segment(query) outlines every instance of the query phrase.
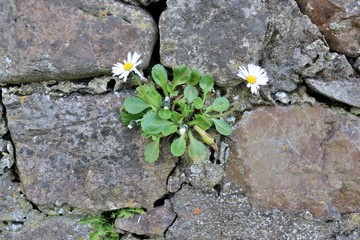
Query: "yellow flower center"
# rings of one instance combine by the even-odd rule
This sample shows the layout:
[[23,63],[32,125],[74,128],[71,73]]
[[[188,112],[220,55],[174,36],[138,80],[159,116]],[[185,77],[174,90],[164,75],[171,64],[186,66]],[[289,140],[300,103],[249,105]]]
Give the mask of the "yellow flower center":
[[248,83],[252,84],[256,83],[256,77],[252,75],[251,75],[247,77],[246,80]]
[[133,65],[132,63],[128,62],[127,61],[124,65],[124,70],[126,71],[130,71],[132,69]]

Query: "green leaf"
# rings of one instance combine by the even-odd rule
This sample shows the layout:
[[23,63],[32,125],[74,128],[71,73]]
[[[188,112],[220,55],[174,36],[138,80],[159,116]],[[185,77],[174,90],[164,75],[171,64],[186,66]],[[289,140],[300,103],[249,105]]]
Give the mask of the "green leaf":
[[170,120],[174,122],[179,123],[177,122],[181,120],[181,115],[177,112],[173,111],[175,112],[172,112],[172,114]]
[[173,126],[167,126],[163,128],[162,132],[163,136],[167,136],[171,134],[176,132],[177,130],[177,126],[175,125],[171,125]]
[[137,87],[138,96],[146,102],[151,105],[152,109],[155,111],[159,109],[161,107],[162,103],[162,97],[158,92],[155,87],[154,83],[151,82],[150,85],[145,85]]
[[146,133],[154,135],[158,134],[162,132],[164,128],[175,125],[175,123],[171,121],[162,119],[159,117],[157,113],[150,111],[144,115],[144,116],[141,123],[142,131]]
[[208,107],[205,112],[212,112],[210,111],[222,112],[228,109],[230,105],[230,104],[227,98],[223,97],[219,97],[215,99],[211,106]]
[[131,114],[124,111],[125,112],[121,112],[120,114],[122,122],[124,125],[128,125],[132,120],[136,120],[141,119],[144,114],[144,113],[140,112],[142,113],[135,114]]
[[173,69],[173,82],[174,88],[179,85],[186,83],[190,80],[190,75],[191,71],[190,70],[187,66],[183,65],[180,66]]
[[195,98],[196,97],[198,96],[198,92],[196,88],[190,85],[188,85],[184,90],[184,95],[187,100],[189,104],[192,103]]
[[210,121],[209,123],[209,120],[201,114],[196,114],[195,116],[195,120],[192,121],[188,123],[190,127],[191,126],[198,125],[200,127],[205,130],[209,129],[212,125]]
[[194,68],[192,69],[191,70],[189,84],[193,85],[191,86],[195,86],[199,83],[201,76],[201,74],[199,70]]
[[125,208],[121,209],[118,209],[120,210],[116,213],[115,213],[117,217],[122,218],[129,218],[135,215],[136,214],[143,214],[146,212],[143,209],[139,208]]
[[227,136],[231,134],[232,132],[230,125],[222,119],[215,119],[215,118],[211,120],[214,122],[216,130],[221,134]]
[[199,97],[195,97],[197,98],[194,98],[193,102],[193,106],[197,109],[202,109],[203,107],[203,100]]
[[191,106],[188,106],[185,102],[181,101],[181,103],[179,100],[179,105],[182,115],[183,118],[186,118],[188,115],[193,113],[195,111],[189,107]]
[[191,132],[192,131],[188,131],[189,138],[190,144],[189,142],[188,152],[189,156],[194,162],[195,163],[199,163],[205,160],[207,156],[206,147],[204,144],[194,138]]
[[166,109],[166,110],[162,108],[162,110],[161,108],[158,112],[158,114],[160,118],[165,120],[170,119],[172,114],[170,110],[171,109]]
[[100,229],[97,231],[95,231],[90,234],[90,240],[99,240],[103,239],[102,237],[106,236],[106,232],[104,230]]
[[126,111],[132,114],[135,114],[140,113],[146,109],[151,107],[150,105],[145,102],[141,99],[137,97],[132,96],[125,99],[124,106]]
[[200,80],[200,84],[199,84],[204,93],[204,95],[203,93],[204,99],[207,95],[212,89],[214,85],[214,78],[213,80],[212,76],[208,75],[203,75]]
[[158,140],[153,141],[146,146],[145,149],[144,156],[145,154],[145,161],[151,163],[155,162],[158,159],[159,155],[159,146],[160,138],[156,139]]
[[165,95],[167,96],[168,94],[167,90],[167,86],[168,78],[166,70],[161,64],[156,64],[152,69],[151,74],[153,79],[156,83],[157,84],[163,89]]
[[185,151],[186,148],[185,133],[178,138],[173,141],[171,145],[171,152],[173,155],[178,157],[183,155]]

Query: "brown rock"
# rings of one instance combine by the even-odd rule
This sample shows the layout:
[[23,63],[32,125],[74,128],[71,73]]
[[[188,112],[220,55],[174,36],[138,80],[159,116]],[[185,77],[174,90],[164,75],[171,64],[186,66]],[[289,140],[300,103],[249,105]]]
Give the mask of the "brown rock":
[[157,36],[157,30],[154,20],[147,12],[138,7],[108,0],[103,1],[91,0],[72,1],[68,0],[63,1],[49,0],[29,1],[7,0],[0,3],[3,11],[0,15],[0,28],[1,32],[0,41],[0,83],[19,83],[43,80],[64,80],[86,78],[110,73],[113,64],[124,59],[129,51],[135,51],[141,54],[143,62],[141,67],[146,67],[149,62]]
[[302,12],[310,17],[313,23],[316,24],[324,35],[332,50],[342,53],[350,57],[358,57],[360,54],[360,44],[359,40],[360,26],[360,11],[357,0],[296,0]]
[[327,219],[338,219],[340,213],[355,212],[360,210],[360,186],[359,182],[360,168],[360,119],[351,114],[341,113],[318,106],[305,106],[277,107],[263,107],[244,114],[241,120],[237,125],[233,135],[235,140],[231,147],[231,158],[228,163],[227,171],[231,179],[238,187],[243,188],[251,203],[264,210],[276,208],[290,212],[298,212],[309,210],[316,216]]
[[144,207],[150,210],[154,202],[166,193],[166,180],[174,165],[174,160],[169,153],[169,146],[162,149],[163,156],[154,164],[145,163],[143,159],[144,148],[148,141],[141,138],[139,131],[126,129],[121,123],[119,117],[119,108],[127,94],[123,92],[121,94],[85,95],[74,93],[67,97],[54,97],[41,93],[36,93],[22,97],[8,93],[3,93],[3,100],[6,107],[9,129],[16,148],[17,165],[27,198],[43,209],[56,205],[67,204],[76,208],[103,211],[127,207]]

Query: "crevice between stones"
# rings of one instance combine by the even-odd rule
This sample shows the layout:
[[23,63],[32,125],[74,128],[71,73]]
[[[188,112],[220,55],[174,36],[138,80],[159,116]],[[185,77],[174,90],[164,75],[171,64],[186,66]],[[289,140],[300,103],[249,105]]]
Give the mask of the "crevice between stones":
[[158,2],[154,2],[148,5],[148,6],[144,8],[150,13],[154,20],[158,28],[158,33],[157,40],[154,47],[150,61],[148,66],[144,71],[145,74],[148,75],[151,73],[151,68],[156,64],[161,63],[160,58],[160,35],[159,22],[161,13],[166,10],[167,4],[166,5],[167,0],[159,0]]
[[348,112],[351,113],[351,108],[353,107],[347,104],[336,101],[329,98],[310,89],[311,88],[306,87],[306,93],[311,97],[315,98],[317,103],[324,104],[330,107],[337,107],[343,109]]

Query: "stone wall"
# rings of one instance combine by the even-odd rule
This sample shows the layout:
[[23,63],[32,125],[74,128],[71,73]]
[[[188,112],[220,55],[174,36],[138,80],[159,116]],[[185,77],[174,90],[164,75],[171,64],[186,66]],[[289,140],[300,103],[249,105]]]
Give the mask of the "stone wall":
[[[114,227],[123,239],[323,239],[354,240],[360,238],[360,7],[357,0],[139,0],[116,1],[112,0],[46,0],[2,0],[0,4],[0,83],[1,87],[0,126],[0,239],[90,239],[91,226],[78,223],[81,218],[121,208],[133,207],[146,209],[146,214],[127,219],[117,218]],[[239,67],[253,62],[266,69],[271,82],[261,89],[260,96],[247,94],[242,104],[227,120],[234,130],[231,136],[217,139],[219,153],[209,153],[209,159],[197,165],[171,155],[168,143],[164,142],[159,160],[152,164],[144,162],[143,152],[147,141],[141,138],[139,130],[129,130],[120,122],[119,111],[126,97],[135,94],[131,79],[124,83],[111,76],[112,65],[123,60],[128,52],[141,53],[143,71],[146,77],[153,64],[160,63],[170,68],[185,64],[215,77],[216,89],[231,100],[236,100],[249,91],[236,75]]]

